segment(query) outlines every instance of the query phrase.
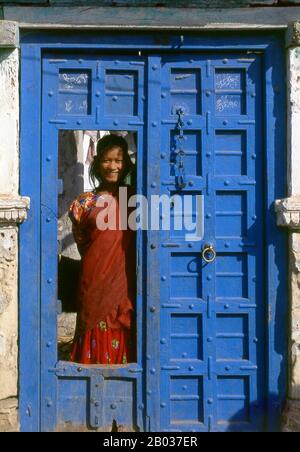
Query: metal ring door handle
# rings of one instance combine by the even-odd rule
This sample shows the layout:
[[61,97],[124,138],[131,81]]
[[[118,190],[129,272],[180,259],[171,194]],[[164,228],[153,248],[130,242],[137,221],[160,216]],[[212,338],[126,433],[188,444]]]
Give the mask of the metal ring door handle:
[[[214,262],[214,261],[216,258],[216,252],[211,244],[206,244],[203,249],[202,253],[202,257],[205,262],[210,263]],[[212,257],[209,257],[208,254],[209,254],[212,253]]]

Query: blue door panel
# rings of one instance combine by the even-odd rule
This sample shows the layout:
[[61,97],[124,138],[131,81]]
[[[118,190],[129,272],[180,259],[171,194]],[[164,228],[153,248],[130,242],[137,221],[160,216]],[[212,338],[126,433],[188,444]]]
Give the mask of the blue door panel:
[[[261,122],[261,57],[257,55],[233,54],[214,54],[170,56],[162,58],[161,121],[161,148],[164,152],[160,160],[161,192],[174,195],[202,195],[204,199],[204,240],[194,242],[186,239],[184,230],[178,234],[164,231],[160,235],[160,279],[162,308],[160,313],[161,333],[160,357],[161,375],[161,428],[165,431],[183,431],[262,430],[263,426],[262,412],[264,371],[264,361],[257,356],[257,346],[263,347],[264,339],[263,321],[264,317],[263,285],[255,280],[257,274],[262,278],[264,269],[261,258],[263,209],[261,195],[263,184],[260,128],[255,125]],[[177,190],[173,156],[176,151],[178,108],[183,111],[185,187]],[[207,264],[200,257],[204,242],[212,242],[217,252],[215,263]]]
[[[106,367],[95,369],[67,362],[57,361],[57,285],[56,281],[57,269],[57,248],[58,144],[58,130],[94,129],[109,130],[136,130],[140,149],[143,147],[144,95],[144,62],[142,58],[120,56],[116,58],[79,57],[75,58],[69,55],[65,58],[49,55],[43,61],[43,89],[42,176],[42,300],[42,347],[44,351],[42,361],[42,430],[47,431],[71,429],[80,430],[91,429],[110,430],[114,422],[130,430],[140,431],[144,429],[142,398],[142,367],[143,307],[139,298],[142,294],[141,274],[138,278],[137,319],[141,340],[138,341],[138,364],[131,364],[117,369]],[[141,240],[138,233],[137,244]],[[139,182],[138,189],[142,188]]]
[[[216,48],[204,39],[201,45],[188,39],[185,52],[169,49],[110,54],[106,51],[55,50],[42,52],[34,67],[37,80],[42,70],[41,108],[41,137],[40,174],[32,176],[32,187],[26,181],[22,189],[40,187],[40,199],[32,194],[37,223],[32,231],[40,231],[40,316],[41,320],[40,349],[40,402],[40,420],[35,423],[37,429],[43,431],[90,430],[109,431],[115,423],[133,431],[193,432],[230,431],[263,431],[266,426],[266,414],[278,409],[281,389],[277,388],[271,364],[282,362],[282,345],[271,314],[275,301],[269,288],[274,279],[271,242],[277,244],[269,209],[275,182],[272,175],[274,156],[269,153],[282,142],[276,130],[277,141],[274,145],[276,111],[270,116],[270,109],[276,102],[274,90],[282,81],[282,74],[274,73],[273,69],[278,40],[264,45],[254,39],[241,44],[225,36],[222,43],[216,38]],[[94,130],[133,130],[137,136],[137,192],[146,195],[177,195],[183,204],[187,196],[202,195],[203,219],[198,225],[199,240],[194,240],[187,227],[177,231],[176,225],[185,218],[176,211],[176,203],[170,205],[170,229],[137,232],[137,362],[122,366],[87,366],[57,360],[57,298],[58,140],[59,130]],[[27,389],[22,389],[23,425],[29,425],[26,416],[31,416]],[[208,244],[216,251],[216,259],[208,264],[202,257],[203,247]],[[196,221],[196,204],[194,198],[188,208],[191,221]],[[21,254],[21,263],[26,266],[28,249],[25,244]],[[25,281],[22,277],[22,305],[25,310]],[[31,176],[27,163],[22,170],[22,178]],[[26,314],[21,327],[24,344]],[[30,56],[33,51],[29,45],[23,55]],[[32,78],[23,76],[30,86]],[[25,226],[23,236],[29,236]],[[266,254],[267,244],[271,254]]]
[[100,431],[111,431],[114,422],[118,425],[130,431],[143,431],[143,420],[141,406],[139,402],[140,395],[138,390],[141,385],[141,376],[139,371],[137,376],[130,370],[95,369],[84,367],[78,373],[78,366],[70,365],[67,368],[57,367],[56,374],[58,376],[57,385],[58,394],[57,419],[56,431],[75,430],[84,431],[88,429],[96,429]]

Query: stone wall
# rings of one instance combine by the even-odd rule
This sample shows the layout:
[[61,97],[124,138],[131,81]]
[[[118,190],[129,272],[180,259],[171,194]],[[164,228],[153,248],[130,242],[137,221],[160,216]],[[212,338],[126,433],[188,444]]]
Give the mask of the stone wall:
[[18,398],[18,224],[25,219],[29,203],[28,199],[19,197],[19,180],[18,176],[19,170],[19,51],[16,47],[18,40],[18,29],[12,24],[0,22],[0,133],[0,373],[1,377],[0,392],[0,431],[17,431],[19,427],[17,412]]
[[300,318],[300,180],[299,176],[300,160],[300,23],[295,23],[290,29],[287,38],[287,63],[288,75],[287,79],[288,113],[288,138],[287,147],[288,169],[288,191],[289,197],[284,200],[277,200],[275,209],[277,212],[277,222],[278,226],[285,227],[289,229],[289,288],[290,310],[289,367],[289,398],[287,402],[283,419],[284,431],[300,431]]
[[283,431],[286,432],[300,432],[300,402],[298,401],[288,401],[286,407],[286,411],[283,417],[283,426],[284,424]]
[[300,27],[298,23],[293,29],[294,40],[289,51],[289,64],[290,80],[288,89],[290,100],[289,141],[289,189],[290,199],[286,208],[290,213],[290,221],[287,221],[291,230],[290,239],[290,290],[291,312],[291,341],[290,348],[291,352],[290,387],[290,398],[300,400],[300,180],[299,176],[300,160],[300,56]]
[[18,412],[18,402],[16,397],[13,397],[0,401],[0,432],[15,432],[19,429]]
[[[17,228],[13,226],[8,226],[3,214],[2,218],[3,222],[0,226],[0,372],[1,376],[0,395],[0,430],[5,432],[19,428],[16,413],[18,389],[17,387],[18,377],[17,369],[18,357],[17,341],[18,337],[18,309],[17,286],[17,257],[18,247]],[[18,127],[19,115],[18,92],[18,50],[0,50],[0,118],[1,122],[0,135],[0,194],[5,194],[7,200],[18,191]]]

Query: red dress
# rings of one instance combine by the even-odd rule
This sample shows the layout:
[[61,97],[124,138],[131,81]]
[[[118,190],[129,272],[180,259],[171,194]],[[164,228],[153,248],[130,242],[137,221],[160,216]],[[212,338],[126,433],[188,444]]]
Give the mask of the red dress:
[[[71,361],[86,364],[124,364],[135,361],[135,332],[132,315],[134,309],[136,276],[135,251],[135,232],[129,229],[121,230],[119,219],[119,203],[118,194],[111,193],[110,197],[94,192],[82,193],[70,206],[69,215],[73,225],[73,234],[82,258],[80,276],[78,283],[77,310],[77,325],[70,358]],[[102,230],[98,227],[99,215],[109,212],[116,219],[115,230],[110,229]]]

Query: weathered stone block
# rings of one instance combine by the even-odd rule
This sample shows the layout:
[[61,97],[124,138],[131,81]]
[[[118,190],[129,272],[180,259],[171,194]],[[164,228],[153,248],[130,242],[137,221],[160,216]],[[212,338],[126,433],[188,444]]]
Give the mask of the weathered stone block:
[[14,196],[6,194],[0,196],[0,224],[17,224],[21,223],[27,219],[27,212],[30,206],[30,199],[27,197]]
[[291,197],[275,201],[275,211],[277,214],[277,225],[280,226],[286,227],[293,230],[300,230],[300,195],[296,195]]
[[19,31],[18,24],[15,22],[8,21],[4,21],[0,20],[0,48],[14,48],[19,47]]
[[[0,315],[4,313],[7,308],[9,304],[9,298],[7,294],[5,293],[0,293]],[[0,286],[1,288],[1,281],[3,281],[4,272],[1,268],[0,275],[1,275]],[[0,355],[1,353],[1,345],[0,347]]]
[[19,427],[18,410],[18,402],[16,398],[8,398],[8,399],[0,401],[0,432],[15,432],[19,431],[20,425]]
[[72,340],[74,335],[76,323],[76,314],[74,313],[63,313],[58,316],[58,338],[59,342],[67,342]]
[[18,366],[18,294],[17,284],[18,280],[17,273],[18,240],[17,238],[18,230],[17,226],[9,226],[5,227],[0,227],[0,377],[0,400],[17,396]]
[[[300,46],[300,22],[295,22],[290,24],[289,23],[288,31],[287,29],[286,46],[289,47],[295,47]],[[299,4],[300,6],[300,2],[299,0]]]
[[283,426],[282,430],[285,432],[300,432],[300,402],[295,400],[288,400],[284,411],[282,420]]

